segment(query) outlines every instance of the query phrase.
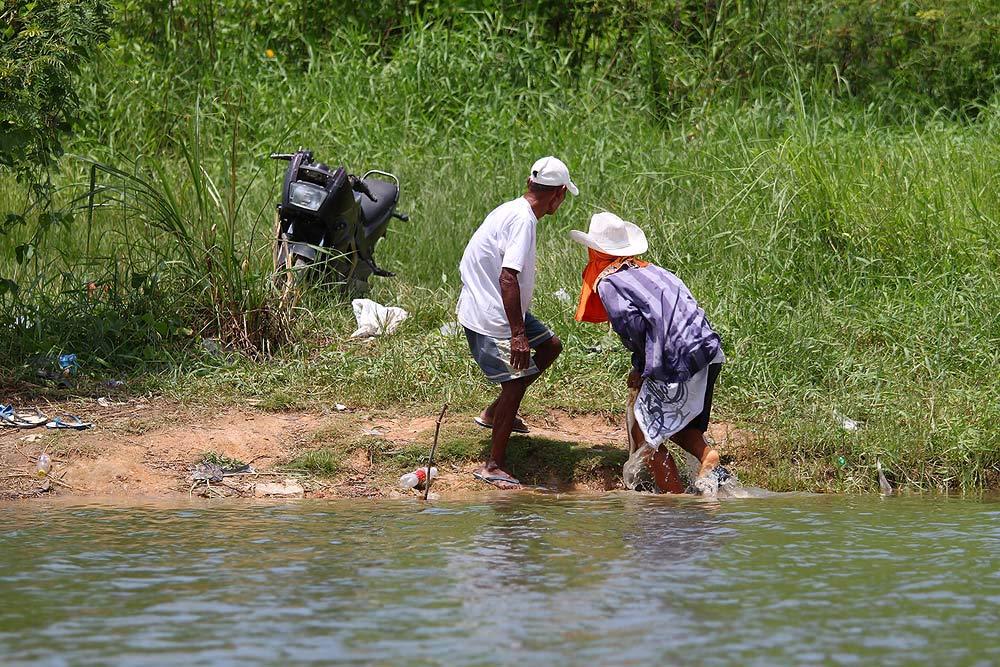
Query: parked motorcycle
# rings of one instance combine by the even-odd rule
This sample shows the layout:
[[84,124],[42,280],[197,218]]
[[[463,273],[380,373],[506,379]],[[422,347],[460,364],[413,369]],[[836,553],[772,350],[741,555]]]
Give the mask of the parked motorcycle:
[[395,211],[399,196],[399,179],[391,173],[371,169],[360,178],[348,173],[343,166],[331,167],[315,160],[311,151],[300,148],[294,153],[269,155],[273,159],[288,161],[275,223],[275,279],[285,290],[304,279],[321,283],[342,285],[347,292],[354,294],[367,292],[369,275],[390,276],[395,274],[378,266],[373,256],[377,241],[385,236],[390,219],[409,220],[407,215]]

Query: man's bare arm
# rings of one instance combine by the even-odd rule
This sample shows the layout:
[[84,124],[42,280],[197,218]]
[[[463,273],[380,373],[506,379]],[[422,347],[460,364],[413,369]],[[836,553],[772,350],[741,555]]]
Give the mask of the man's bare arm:
[[518,272],[512,269],[504,267],[501,271],[499,281],[501,295],[504,308],[511,330],[511,353],[510,364],[514,369],[521,370],[528,368],[530,359],[530,347],[526,335],[520,299],[520,288],[517,278]]

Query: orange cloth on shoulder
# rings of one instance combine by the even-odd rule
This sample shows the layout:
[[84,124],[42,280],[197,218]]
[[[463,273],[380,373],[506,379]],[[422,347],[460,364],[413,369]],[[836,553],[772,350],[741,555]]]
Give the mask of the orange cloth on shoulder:
[[618,270],[628,260],[641,268],[650,264],[634,257],[624,257],[609,255],[588,247],[589,261],[583,272],[583,283],[575,318],[578,321],[599,323],[608,321],[608,317],[595,286],[599,278]]

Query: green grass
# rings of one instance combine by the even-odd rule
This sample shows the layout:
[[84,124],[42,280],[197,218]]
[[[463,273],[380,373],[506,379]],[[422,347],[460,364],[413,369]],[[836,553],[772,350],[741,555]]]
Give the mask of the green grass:
[[344,471],[344,461],[343,454],[338,451],[324,448],[299,455],[285,465],[284,467],[290,470],[301,471],[322,476],[334,476]]
[[[915,489],[968,491],[1000,485],[998,349],[1000,205],[997,199],[999,107],[983,107],[975,123],[932,118],[885,125],[880,114],[788,91],[761,89],[753,100],[718,94],[706,105],[663,122],[637,90],[591,73],[578,79],[540,46],[511,38],[510,26],[496,20],[475,31],[414,30],[387,60],[371,57],[346,68],[344,53],[364,53],[362,36],[344,32],[342,50],[315,51],[303,68],[282,52],[272,60],[247,47],[219,60],[194,85],[128,55],[128,45],[116,45],[95,63],[84,88],[85,120],[70,149],[100,165],[92,182],[88,161],[64,160],[59,202],[76,210],[72,224],[51,227],[32,259],[18,264],[12,250],[33,231],[25,226],[0,237],[0,272],[22,285],[17,295],[2,295],[0,364],[9,378],[33,383],[39,361],[72,350],[82,359],[79,391],[99,391],[101,378],[114,375],[171,396],[258,402],[274,410],[346,404],[434,412],[447,400],[454,414],[476,412],[495,395],[469,357],[463,336],[437,332],[452,316],[459,289],[458,263],[464,244],[492,207],[521,193],[529,164],[539,156],[554,152],[567,162],[582,194],[539,225],[539,271],[533,311],[563,338],[565,353],[528,394],[523,410],[622,411],[629,359],[603,326],[574,323],[572,306],[554,296],[561,289],[576,297],[586,253],[566,238],[568,229],[586,229],[590,214],[607,208],[640,225],[651,240],[647,258],[677,273],[687,283],[722,336],[728,362],[717,390],[714,417],[756,434],[740,454],[744,482],[782,489],[874,491],[876,458],[894,483]],[[400,275],[373,283],[371,298],[407,309],[411,316],[394,335],[366,343],[347,338],[355,326],[348,301],[327,290],[306,294],[292,314],[281,312],[268,285],[270,222],[283,171],[265,155],[302,144],[357,173],[377,167],[400,175],[406,223],[394,223],[378,250],[379,263]],[[562,442],[510,452],[533,459],[538,478],[601,468]],[[5,180],[0,202],[5,210],[23,210],[24,194]],[[340,468],[335,450],[301,465],[329,472]],[[382,461],[400,470],[420,461],[417,450]],[[844,431],[834,412],[861,423],[857,431]],[[480,457],[476,449],[447,456]]]
[[199,460],[199,463],[208,463],[215,464],[225,469],[231,470],[243,467],[246,463],[238,459],[231,458],[214,451],[206,451]]

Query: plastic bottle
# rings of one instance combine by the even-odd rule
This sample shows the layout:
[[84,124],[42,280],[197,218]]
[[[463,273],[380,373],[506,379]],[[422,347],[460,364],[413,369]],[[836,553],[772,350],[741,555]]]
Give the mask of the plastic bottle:
[[[402,488],[414,488],[423,484],[427,478],[427,467],[422,467],[404,475],[399,478],[399,486]],[[438,468],[432,466],[430,469],[430,478],[432,479],[438,475]]]
[[49,473],[51,469],[51,460],[48,454],[42,453],[39,457],[37,463],[37,475],[41,477]]

